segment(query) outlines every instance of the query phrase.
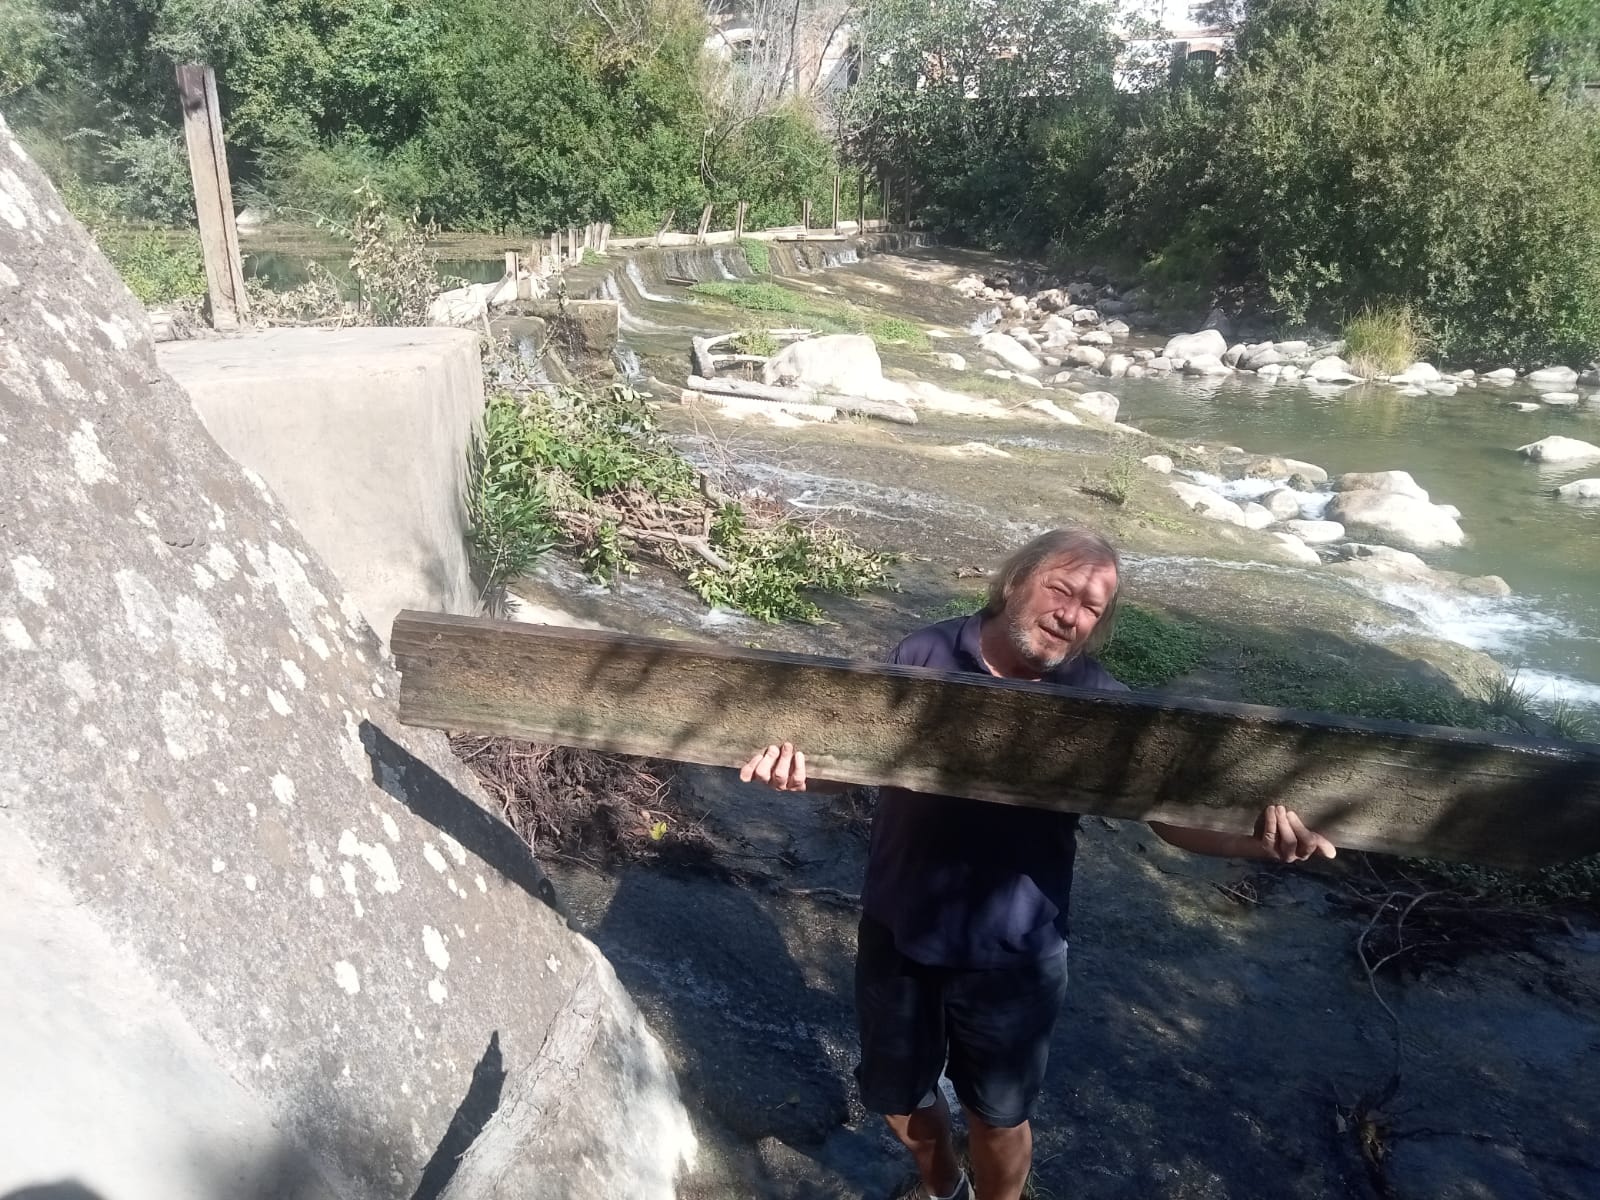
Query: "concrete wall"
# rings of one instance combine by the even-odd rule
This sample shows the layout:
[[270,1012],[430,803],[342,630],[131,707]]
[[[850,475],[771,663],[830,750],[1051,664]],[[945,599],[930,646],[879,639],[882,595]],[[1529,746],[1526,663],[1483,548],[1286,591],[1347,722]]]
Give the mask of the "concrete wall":
[[187,392],[208,431],[235,460],[261,477],[336,574],[380,637],[387,640],[395,612],[404,607],[465,614],[479,611],[479,595],[471,577],[466,541],[468,453],[484,404],[477,335],[459,329],[275,329],[226,338],[162,344],[158,361]]

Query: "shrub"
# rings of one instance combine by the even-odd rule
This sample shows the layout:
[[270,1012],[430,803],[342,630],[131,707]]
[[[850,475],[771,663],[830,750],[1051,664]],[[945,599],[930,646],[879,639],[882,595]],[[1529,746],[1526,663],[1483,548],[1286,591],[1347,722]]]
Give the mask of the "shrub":
[[1347,359],[1355,373],[1369,377],[1389,375],[1403,371],[1419,358],[1423,351],[1424,340],[1409,306],[1402,304],[1381,304],[1367,307],[1344,324],[1343,331]]
[[123,226],[114,226],[95,233],[96,240],[131,291],[146,305],[164,305],[205,297],[208,289],[199,237],[197,233],[136,230]]
[[764,242],[752,239],[744,239],[739,243],[747,264],[753,273],[760,274],[769,274],[771,269],[769,246]]

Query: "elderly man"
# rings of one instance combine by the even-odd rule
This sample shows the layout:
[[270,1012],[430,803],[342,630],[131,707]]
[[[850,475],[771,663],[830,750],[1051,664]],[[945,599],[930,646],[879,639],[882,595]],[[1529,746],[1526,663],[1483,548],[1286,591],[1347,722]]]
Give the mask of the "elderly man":
[[[1032,1162],[1030,1110],[1043,1082],[1051,1035],[1066,992],[1067,918],[1078,818],[1071,814],[884,788],[874,816],[859,932],[855,990],[862,1056],[856,1073],[865,1107],[882,1114],[913,1157],[925,1193],[935,1199],[1019,1200]],[[895,647],[889,662],[1107,691],[1127,690],[1091,656],[1110,637],[1119,593],[1119,555],[1105,539],[1085,529],[1065,528],[1042,535],[1015,552],[995,574],[982,612],[921,628]],[[1317,854],[1334,857],[1334,846],[1280,805],[1265,809],[1253,837],[1150,823],[1157,835],[1180,848],[1208,855],[1298,862]],[[787,744],[767,746],[742,766],[741,777],[785,790],[835,790],[837,785],[807,779],[804,751]],[[972,1182],[957,1163],[948,1107],[936,1082],[946,1072],[966,1114]]]

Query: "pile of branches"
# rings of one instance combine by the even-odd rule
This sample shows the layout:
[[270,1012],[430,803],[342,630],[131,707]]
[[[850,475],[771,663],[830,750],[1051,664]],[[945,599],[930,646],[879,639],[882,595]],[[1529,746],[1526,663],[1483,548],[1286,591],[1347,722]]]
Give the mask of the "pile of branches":
[[686,833],[674,805],[674,780],[669,767],[654,761],[497,737],[457,734],[450,738],[455,753],[470,767],[500,807],[504,817],[537,854],[574,857],[589,861],[633,860],[650,856],[671,833],[679,839]]

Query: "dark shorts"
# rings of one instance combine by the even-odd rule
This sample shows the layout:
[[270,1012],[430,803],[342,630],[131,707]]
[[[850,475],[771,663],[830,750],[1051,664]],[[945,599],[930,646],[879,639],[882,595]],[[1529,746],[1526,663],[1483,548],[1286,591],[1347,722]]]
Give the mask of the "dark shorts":
[[992,1126],[1013,1127],[1027,1119],[1043,1082],[1053,1028],[1066,995],[1068,955],[1064,952],[1024,966],[987,969],[962,969],[926,966],[900,954],[887,927],[866,916],[859,926],[855,987],[862,1060],[855,1071],[865,1108],[881,1114],[908,1114],[920,1106],[944,1070],[964,1107]]

